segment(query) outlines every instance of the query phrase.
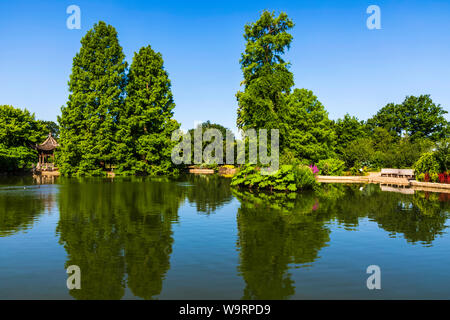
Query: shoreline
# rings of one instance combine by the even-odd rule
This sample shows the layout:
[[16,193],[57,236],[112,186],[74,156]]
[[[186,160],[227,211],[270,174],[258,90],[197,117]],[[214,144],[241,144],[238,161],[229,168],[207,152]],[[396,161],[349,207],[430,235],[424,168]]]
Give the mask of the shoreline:
[[380,184],[380,186],[396,186],[402,188],[409,188],[420,191],[441,192],[450,193],[450,184],[437,183],[431,182],[421,182],[414,180],[408,180],[407,178],[403,178],[381,177],[378,172],[367,176],[317,176],[317,182],[324,183],[371,183]]

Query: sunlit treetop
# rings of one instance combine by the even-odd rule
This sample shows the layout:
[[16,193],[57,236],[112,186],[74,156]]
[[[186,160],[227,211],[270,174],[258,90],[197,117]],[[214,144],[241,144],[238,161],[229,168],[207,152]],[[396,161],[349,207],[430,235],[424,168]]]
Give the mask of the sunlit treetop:
[[245,50],[240,61],[246,83],[259,76],[259,72],[266,67],[271,69],[280,67],[287,68],[289,64],[284,61],[281,57],[290,46],[293,36],[287,32],[295,26],[293,21],[288,18],[287,14],[282,12],[277,18],[273,12],[263,11],[260,18],[256,22],[246,25],[244,29],[245,30],[244,37],[247,42]]

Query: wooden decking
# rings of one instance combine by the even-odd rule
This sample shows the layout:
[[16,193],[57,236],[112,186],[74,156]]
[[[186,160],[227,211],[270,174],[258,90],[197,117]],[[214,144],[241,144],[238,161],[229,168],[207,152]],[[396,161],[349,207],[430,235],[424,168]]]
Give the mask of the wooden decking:
[[387,191],[389,191],[389,188],[404,188],[403,193],[410,193],[412,192],[405,189],[415,190],[437,192],[450,193],[450,184],[446,184],[425,182],[421,182],[414,180],[410,180],[405,177],[401,178],[380,176],[382,175],[378,172],[373,172],[366,176],[318,176],[316,181],[323,183],[373,183],[378,184]]
[[321,175],[317,176],[317,182],[330,183],[369,183],[369,177],[367,176],[322,176]]
[[57,171],[44,171],[36,170],[33,176],[42,176],[51,177],[55,177],[60,175],[60,172],[56,170]]
[[189,173],[198,174],[213,174],[215,173],[214,169],[198,168],[191,168],[190,170],[189,168]]

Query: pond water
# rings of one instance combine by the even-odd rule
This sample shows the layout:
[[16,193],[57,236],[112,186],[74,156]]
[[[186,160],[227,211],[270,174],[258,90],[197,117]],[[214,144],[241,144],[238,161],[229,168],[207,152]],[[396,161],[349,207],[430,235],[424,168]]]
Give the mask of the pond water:
[[[171,180],[166,178],[92,179],[59,179],[53,184],[38,185],[30,178],[1,178],[0,183],[0,299],[307,299],[450,299],[450,236],[449,232],[450,194],[416,192],[412,194],[382,191],[378,185],[322,185],[315,191],[293,194],[258,194],[230,188],[228,179],[215,176],[196,176],[190,175]],[[68,290],[66,267],[77,264],[81,270],[81,290]],[[366,283],[370,275],[366,271],[369,265],[378,265],[381,271],[381,290],[368,290]]]

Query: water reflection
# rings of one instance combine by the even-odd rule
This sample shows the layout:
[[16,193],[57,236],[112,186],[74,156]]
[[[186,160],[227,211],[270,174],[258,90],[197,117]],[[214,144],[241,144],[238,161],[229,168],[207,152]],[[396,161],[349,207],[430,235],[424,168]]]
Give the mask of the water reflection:
[[190,184],[190,188],[187,188],[186,193],[187,198],[190,203],[195,205],[198,212],[207,214],[214,213],[218,208],[231,201],[232,197],[230,186],[230,180],[217,175],[190,175],[182,178],[183,179],[187,179]]
[[318,220],[323,221],[335,220],[340,224],[350,229],[357,227],[361,219],[367,217],[376,222],[379,226],[393,235],[401,235],[409,242],[421,242],[428,245],[448,227],[444,224],[449,217],[450,201],[449,194],[416,191],[413,195],[407,193],[385,192],[378,185],[372,184],[364,185],[323,184],[313,192],[305,192],[297,194],[268,194],[264,193],[256,194],[238,190],[233,193],[241,200],[241,207],[250,208],[263,211],[269,209],[278,211],[284,215],[288,214],[290,219],[295,219],[300,214],[314,213]]
[[[392,237],[399,237],[407,243],[432,246],[436,239],[445,234],[450,210],[450,195],[417,191],[413,194],[386,192],[377,185],[359,185],[325,184],[313,191],[300,193],[256,193],[230,188],[228,179],[216,176],[200,176],[190,175],[173,180],[136,178],[106,179],[58,179],[55,185],[38,185],[26,177],[0,184],[0,237],[5,237],[30,228],[47,209],[58,208],[60,216],[56,232],[67,253],[66,269],[69,265],[79,265],[82,271],[82,289],[69,291],[75,299],[119,299],[125,297],[128,289],[132,296],[148,299],[157,298],[162,292],[164,282],[169,270],[174,243],[174,225],[179,223],[180,208],[187,203],[196,208],[199,220],[190,224],[191,232],[202,233],[203,214],[217,214],[219,208],[228,205],[232,225],[236,214],[237,232],[236,236],[239,258],[238,273],[244,282],[243,299],[286,299],[295,295],[296,289],[292,273],[294,267],[302,268],[313,265],[321,259],[321,251],[332,242],[330,235],[336,224],[351,232],[359,229],[361,220],[371,220]],[[236,273],[236,268],[230,268],[230,273]],[[189,245],[180,243],[181,248]]]
[[0,185],[0,237],[4,237],[12,235],[25,230],[31,229],[34,224],[46,210],[51,210],[55,203],[55,188],[44,187],[29,185],[30,180],[20,178],[18,179],[8,179],[12,184],[8,186]]
[[[272,195],[264,194],[255,195],[249,192],[242,192],[236,191],[235,194],[241,203],[237,216],[240,257],[240,263],[239,270],[246,284],[242,299],[287,299],[296,292],[289,271],[289,264],[308,264],[317,259],[319,251],[330,241],[329,235],[330,231],[316,214],[312,214],[317,208],[317,200],[313,193],[294,199],[285,194]],[[285,204],[288,209],[283,209]],[[287,214],[290,210],[291,214]]]
[[59,198],[60,212],[60,219],[57,229],[60,235],[60,241],[66,249],[69,256],[66,266],[79,265],[83,273],[81,290],[71,290],[70,294],[78,299],[118,299],[124,296],[125,282],[125,274],[127,274],[126,283],[134,295],[148,299],[160,293],[163,279],[170,266],[169,262],[173,240],[171,227],[178,219],[178,209],[183,199],[183,189],[168,181],[150,181],[134,179],[110,182],[90,180],[83,182],[68,181],[62,185]]
[[192,176],[183,178],[181,183],[163,178],[159,179],[132,178],[128,179],[98,179],[60,180],[61,186],[59,197],[60,220],[56,231],[60,234],[60,243],[64,245],[69,256],[66,266],[78,265],[83,272],[81,290],[71,290],[69,294],[78,299],[119,299],[123,297],[126,285],[135,296],[150,300],[161,293],[163,280],[170,267],[173,240],[172,233],[172,224],[178,222],[178,209],[186,198],[197,205],[199,211],[212,212],[232,198],[227,180],[219,177],[205,180]]
[[379,185],[354,185],[324,184],[312,192],[305,192],[298,194],[274,193],[253,193],[237,189],[233,193],[241,202],[237,217],[239,235],[240,263],[239,270],[246,282],[243,299],[285,299],[294,294],[295,290],[289,271],[289,264],[308,265],[318,259],[320,250],[330,241],[330,231],[324,224],[334,220],[349,230],[356,230],[360,220],[367,217],[376,222],[393,237],[400,235],[411,243],[419,242],[426,246],[430,246],[437,236],[443,234],[449,214],[449,201],[437,201],[444,198],[440,195],[417,192],[413,196],[400,193],[381,192]]

